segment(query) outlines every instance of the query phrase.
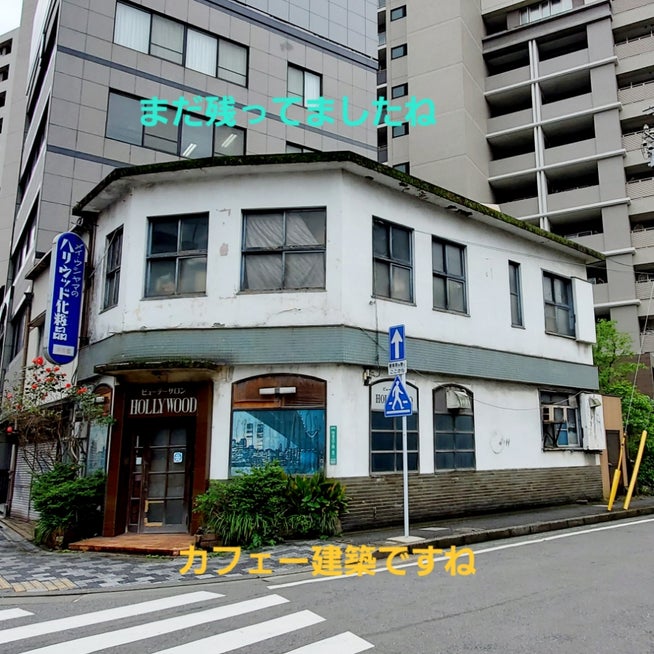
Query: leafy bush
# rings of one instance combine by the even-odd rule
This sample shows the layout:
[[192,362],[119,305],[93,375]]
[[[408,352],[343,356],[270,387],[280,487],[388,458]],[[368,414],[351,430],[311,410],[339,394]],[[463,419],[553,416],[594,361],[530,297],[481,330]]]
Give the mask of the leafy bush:
[[326,479],[322,470],[310,477],[295,476],[289,478],[288,487],[288,514],[287,521],[288,531],[295,536],[327,536],[339,533],[341,529],[340,516],[347,511],[347,500],[344,489],[340,482]]
[[35,531],[35,543],[47,546],[65,546],[71,539],[88,537],[99,533],[102,521],[101,508],[104,496],[105,474],[98,472],[88,477],[79,477],[79,466],[57,462],[51,470],[34,477],[32,489],[32,500],[35,508],[40,514]]
[[248,547],[258,547],[265,544],[273,544],[281,540],[284,529],[285,500],[287,481],[284,471],[278,463],[274,462],[261,467],[252,468],[250,473],[240,475],[228,481],[212,481],[208,491],[196,498],[196,509],[202,516],[205,529],[220,536],[225,545],[242,545]]
[[276,461],[260,467],[252,468],[251,472],[227,481],[212,481],[207,492],[197,497],[194,510],[202,516],[204,530],[220,537],[225,545],[239,545],[247,547],[258,547],[279,542],[285,537],[301,537],[336,534],[340,532],[340,516],[347,510],[347,500],[343,486],[339,482],[327,480],[321,471],[310,477],[288,476]]

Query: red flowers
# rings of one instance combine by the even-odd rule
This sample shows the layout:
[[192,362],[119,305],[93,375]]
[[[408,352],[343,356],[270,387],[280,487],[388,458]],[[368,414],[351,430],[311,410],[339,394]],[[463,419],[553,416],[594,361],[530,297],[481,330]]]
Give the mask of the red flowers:
[[7,433],[11,434],[13,431],[13,427],[11,426],[7,426],[6,431]]
[[40,356],[35,358],[32,361],[32,363],[38,366],[42,366],[44,364],[44,360],[43,357]]

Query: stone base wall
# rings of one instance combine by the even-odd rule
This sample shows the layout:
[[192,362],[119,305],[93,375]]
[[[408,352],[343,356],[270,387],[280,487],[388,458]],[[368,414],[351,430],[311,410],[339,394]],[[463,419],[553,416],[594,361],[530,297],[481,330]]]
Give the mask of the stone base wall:
[[[526,469],[479,471],[464,471],[425,475],[409,475],[409,501],[411,522],[480,513],[566,503],[581,500],[594,500],[603,497],[600,466],[581,466],[544,469]],[[403,495],[402,474],[375,477],[341,478],[350,499],[349,512],[342,520],[344,531],[403,523]]]

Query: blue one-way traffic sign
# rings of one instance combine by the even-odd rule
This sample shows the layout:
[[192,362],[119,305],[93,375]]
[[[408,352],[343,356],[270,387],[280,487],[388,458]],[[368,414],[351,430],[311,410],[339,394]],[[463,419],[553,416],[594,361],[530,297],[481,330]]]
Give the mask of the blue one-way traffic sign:
[[402,382],[401,378],[397,375],[392,385],[387,398],[384,409],[384,413],[385,417],[393,417],[408,416],[412,414],[412,406],[410,398],[405,387]]
[[405,325],[397,325],[389,328],[389,361],[392,362],[405,360]]

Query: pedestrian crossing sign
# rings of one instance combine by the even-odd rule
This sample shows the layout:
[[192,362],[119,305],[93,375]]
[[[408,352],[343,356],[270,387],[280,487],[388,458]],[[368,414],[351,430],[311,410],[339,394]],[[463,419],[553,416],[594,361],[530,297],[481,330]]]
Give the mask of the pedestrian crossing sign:
[[412,415],[413,411],[411,401],[407,391],[400,377],[396,376],[387,397],[384,409],[384,417],[399,417]]

